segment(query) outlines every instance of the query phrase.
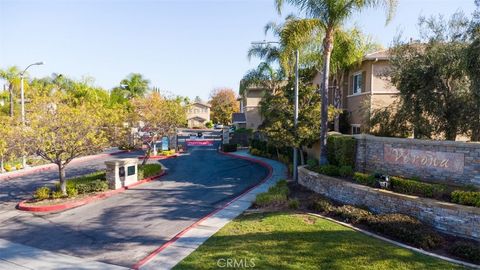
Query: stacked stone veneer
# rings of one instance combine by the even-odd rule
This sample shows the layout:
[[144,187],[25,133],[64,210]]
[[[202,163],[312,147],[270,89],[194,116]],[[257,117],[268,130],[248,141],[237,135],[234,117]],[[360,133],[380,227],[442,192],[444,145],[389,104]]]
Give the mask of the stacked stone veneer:
[[[394,175],[408,177],[417,177],[424,180],[456,185],[466,185],[468,184],[480,187],[480,143],[472,143],[449,141],[441,141],[395,138],[379,137],[363,134],[354,136],[357,141],[356,152],[356,171],[379,172]],[[398,150],[408,154],[400,158]],[[397,152],[392,155],[392,150]]]
[[299,183],[313,191],[337,201],[346,204],[365,206],[375,213],[400,213],[415,217],[423,222],[432,226],[441,231],[451,234],[469,238],[480,241],[480,208],[460,205],[424,198],[396,193],[385,190],[372,188],[360,185],[343,180],[319,174],[311,171],[303,167],[299,167],[298,178]]

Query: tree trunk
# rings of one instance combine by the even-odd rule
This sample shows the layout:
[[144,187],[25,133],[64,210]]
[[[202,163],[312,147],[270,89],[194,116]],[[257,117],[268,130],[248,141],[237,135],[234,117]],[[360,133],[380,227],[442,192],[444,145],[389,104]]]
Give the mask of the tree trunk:
[[322,89],[321,96],[322,94],[321,107],[321,125],[320,140],[321,148],[319,161],[320,165],[324,165],[328,163],[327,154],[327,143],[328,121],[328,84],[330,69],[330,63],[331,55],[333,47],[333,29],[329,28],[331,29],[327,29],[326,34],[324,40],[323,66],[322,83]]
[[13,86],[10,82],[9,86],[9,90],[10,104],[10,117],[13,117],[14,115],[14,97],[13,90]]
[[147,162],[150,157],[151,153],[151,148],[149,144],[148,147],[148,148],[143,159],[141,166],[144,166]]
[[60,188],[63,195],[67,195],[66,188],[65,170],[65,166],[60,163],[62,162],[58,163],[57,164],[57,165],[59,169],[59,174]]
[[0,158],[0,173],[3,173],[4,171],[4,158],[2,155]]
[[305,165],[304,155],[303,146],[300,146],[299,151],[300,157],[300,161],[302,166]]

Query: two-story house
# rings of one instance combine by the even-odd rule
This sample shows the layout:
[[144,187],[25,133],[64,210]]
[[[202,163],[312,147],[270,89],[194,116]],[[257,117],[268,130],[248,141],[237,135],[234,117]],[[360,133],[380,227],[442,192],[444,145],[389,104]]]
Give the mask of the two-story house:
[[262,88],[255,87],[251,87],[246,89],[242,94],[239,99],[240,108],[240,112],[232,115],[232,124],[238,127],[243,127],[256,130],[263,122],[263,118],[260,111],[260,103],[264,95],[266,90]]
[[204,128],[206,123],[210,121],[210,105],[202,102],[193,102],[189,107],[187,114],[187,124],[189,128]]
[[[390,66],[388,49],[365,55],[360,65],[344,73],[344,81],[343,85],[338,85],[334,79],[330,80],[329,99],[329,103],[333,105],[334,95],[334,88],[339,86],[340,99],[340,107],[347,112],[350,125],[350,129],[349,133],[356,134],[369,130],[368,122],[371,114],[374,110],[386,107],[393,103],[398,98],[398,91],[390,82],[388,75],[388,70]],[[320,85],[321,79],[321,73],[318,73],[312,82],[316,85]]]

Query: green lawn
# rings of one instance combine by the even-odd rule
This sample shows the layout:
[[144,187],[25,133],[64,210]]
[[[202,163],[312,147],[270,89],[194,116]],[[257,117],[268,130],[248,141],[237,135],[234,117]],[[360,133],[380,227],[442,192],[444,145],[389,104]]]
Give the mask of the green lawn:
[[335,223],[319,218],[307,215],[275,212],[277,213],[255,214],[243,215],[228,224],[208,240],[173,269],[217,269],[225,265],[225,259],[248,260],[249,264],[252,258],[255,265],[252,269],[383,269],[443,269],[463,269],[458,266],[447,262],[407,250],[367,236]]

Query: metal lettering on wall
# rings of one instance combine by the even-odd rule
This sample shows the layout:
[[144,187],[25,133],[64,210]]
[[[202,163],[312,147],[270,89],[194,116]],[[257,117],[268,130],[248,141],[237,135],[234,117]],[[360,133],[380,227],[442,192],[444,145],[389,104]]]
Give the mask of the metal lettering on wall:
[[426,168],[434,168],[454,172],[463,173],[464,165],[464,154],[460,153],[442,152],[400,148],[394,148],[389,145],[384,145],[384,159],[387,163],[394,164],[400,164]]

